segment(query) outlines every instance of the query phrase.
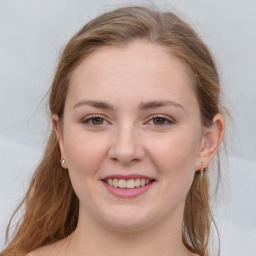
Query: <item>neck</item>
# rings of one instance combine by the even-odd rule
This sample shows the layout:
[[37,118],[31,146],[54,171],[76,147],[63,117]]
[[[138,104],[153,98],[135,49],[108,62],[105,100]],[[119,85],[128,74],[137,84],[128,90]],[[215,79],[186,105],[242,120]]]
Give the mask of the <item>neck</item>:
[[[162,223],[157,223],[154,227],[142,228],[138,230],[119,232],[121,231],[112,230],[99,224],[87,216],[83,216],[80,212],[77,228],[72,235],[68,248],[67,255],[82,255],[86,256],[88,255],[103,256],[108,255],[117,256],[121,255],[126,256],[130,255],[137,256],[145,255],[150,256],[160,255],[177,256],[183,256],[192,255],[185,248],[182,242],[182,218],[171,218]],[[182,216],[179,211],[176,216]]]

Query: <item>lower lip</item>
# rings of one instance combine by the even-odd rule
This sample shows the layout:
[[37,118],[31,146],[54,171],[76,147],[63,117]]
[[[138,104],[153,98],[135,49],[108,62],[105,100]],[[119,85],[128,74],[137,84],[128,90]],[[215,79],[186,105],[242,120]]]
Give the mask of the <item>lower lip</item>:
[[106,189],[112,194],[120,198],[129,198],[136,197],[140,195],[149,190],[152,186],[154,182],[152,182],[144,186],[140,187],[136,187],[132,189],[117,188],[109,185],[105,182],[103,180],[103,183]]

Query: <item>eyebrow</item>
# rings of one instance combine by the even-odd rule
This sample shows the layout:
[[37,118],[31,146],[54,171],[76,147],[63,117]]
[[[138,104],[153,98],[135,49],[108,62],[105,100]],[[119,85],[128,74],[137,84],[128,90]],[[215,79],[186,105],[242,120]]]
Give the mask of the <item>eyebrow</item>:
[[[156,100],[158,101],[141,102],[139,105],[139,110],[144,110],[161,107],[167,106],[171,106],[185,110],[185,109],[182,105],[177,102],[170,100]],[[108,103],[102,101],[90,100],[81,100],[75,105],[74,105],[73,109],[84,105],[88,105],[96,108],[108,110],[114,110],[114,106]]]
[[112,110],[115,108],[112,105],[102,101],[86,100],[82,100],[80,101],[75,105],[74,105],[73,109],[74,109],[81,106],[86,105],[88,105],[96,108],[103,109]]
[[140,103],[139,108],[141,110],[145,110],[155,108],[167,106],[171,106],[183,109],[184,110],[185,110],[183,106],[177,102],[170,100],[161,100],[157,101],[153,101],[145,102]]

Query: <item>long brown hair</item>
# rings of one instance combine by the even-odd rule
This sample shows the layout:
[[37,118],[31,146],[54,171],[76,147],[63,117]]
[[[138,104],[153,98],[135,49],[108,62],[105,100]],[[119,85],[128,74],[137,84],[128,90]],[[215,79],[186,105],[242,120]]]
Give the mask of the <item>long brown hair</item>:
[[[194,80],[194,90],[199,103],[202,123],[205,127],[211,125],[214,115],[222,112],[219,99],[220,95],[220,87],[218,73],[212,57],[207,47],[190,26],[174,14],[170,12],[162,12],[153,8],[137,6],[121,8],[105,13],[86,24],[80,31],[73,36],[66,46],[62,54],[50,91],[49,103],[51,114],[56,114],[62,119],[66,97],[68,90],[70,77],[77,66],[92,53],[105,46],[125,46],[134,40],[144,40],[150,43],[160,45],[170,54],[180,59],[189,67]],[[23,200],[12,217],[21,209],[25,211],[17,225],[12,240],[8,242],[11,219],[6,234],[7,245],[2,254],[11,255],[26,253],[45,245],[53,243],[70,235],[76,228],[78,217],[79,201],[73,190],[68,173],[60,166],[60,152],[56,135],[52,131],[41,162],[32,178],[29,188]],[[196,171],[191,188],[187,195],[185,206],[183,222],[183,242],[187,249],[194,253],[205,256],[209,256],[209,237],[213,219],[210,204],[208,171],[201,179]],[[217,160],[217,172],[220,173],[220,160],[218,155]]]

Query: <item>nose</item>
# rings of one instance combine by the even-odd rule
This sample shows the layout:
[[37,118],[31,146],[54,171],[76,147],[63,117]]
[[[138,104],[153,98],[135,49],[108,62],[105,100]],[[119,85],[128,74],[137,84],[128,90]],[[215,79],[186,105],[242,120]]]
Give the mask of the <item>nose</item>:
[[137,162],[143,160],[145,156],[145,150],[142,144],[140,135],[133,126],[129,126],[127,125],[122,127],[120,127],[113,135],[110,148],[108,154],[109,158],[123,165],[129,165],[135,162]]

